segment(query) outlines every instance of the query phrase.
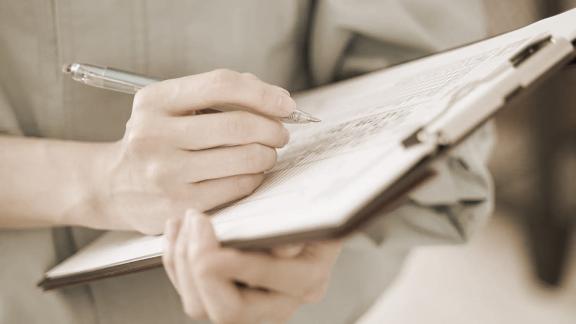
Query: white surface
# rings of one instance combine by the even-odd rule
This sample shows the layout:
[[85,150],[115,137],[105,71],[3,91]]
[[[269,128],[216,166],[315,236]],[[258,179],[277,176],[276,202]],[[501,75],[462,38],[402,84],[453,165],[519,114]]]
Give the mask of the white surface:
[[576,240],[572,246],[572,255],[563,289],[557,290],[550,290],[537,284],[533,275],[533,269],[527,254],[525,239],[520,227],[505,218],[495,218],[488,228],[483,231],[468,245],[452,247],[430,247],[419,249],[411,256],[399,278],[358,324],[488,324],[540,324],[544,323],[563,324],[576,324]]

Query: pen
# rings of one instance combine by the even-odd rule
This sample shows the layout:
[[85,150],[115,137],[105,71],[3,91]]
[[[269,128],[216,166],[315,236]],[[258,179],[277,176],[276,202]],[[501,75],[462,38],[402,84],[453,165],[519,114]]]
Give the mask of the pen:
[[[63,72],[70,75],[73,80],[92,86],[114,91],[131,94],[135,94],[139,90],[148,85],[160,81],[156,79],[132,73],[106,67],[101,67],[88,64],[73,63],[63,67]],[[297,109],[288,116],[279,118],[282,122],[286,123],[301,124],[313,122],[320,122],[321,120],[303,111]]]

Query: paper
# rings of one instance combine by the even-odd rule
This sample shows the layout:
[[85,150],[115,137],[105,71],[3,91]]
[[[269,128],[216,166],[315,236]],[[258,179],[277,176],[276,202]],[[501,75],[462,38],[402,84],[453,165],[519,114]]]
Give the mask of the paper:
[[[263,236],[298,230],[319,228],[343,223],[354,209],[369,201],[373,194],[393,181],[407,168],[429,151],[423,148],[416,152],[409,152],[398,145],[403,139],[444,110],[452,94],[468,81],[474,79],[478,68],[483,69],[504,57],[508,57],[526,42],[525,38],[496,45],[478,53],[441,62],[430,68],[426,63],[421,62],[368,76],[358,84],[347,83],[304,95],[296,100],[302,109],[322,118],[321,124],[291,126],[291,143],[279,152],[277,166],[268,174],[264,185],[249,197],[214,215],[217,235],[224,240]],[[366,191],[365,178],[376,179]]]
[[[289,126],[291,133],[291,143],[285,148],[279,151],[277,166],[267,174],[265,182],[254,194],[212,214],[212,219],[217,235],[221,241],[251,239],[340,225],[419,160],[435,148],[422,145],[407,150],[399,144],[406,136],[444,111],[455,92],[507,59],[534,37],[545,32],[563,36],[576,36],[576,28],[571,27],[576,17],[576,10],[563,15],[487,41],[374,73],[358,78],[300,94],[296,99],[299,107],[321,118],[322,122],[317,124]],[[85,272],[123,262],[162,255],[162,237],[142,237],[132,233],[108,233],[79,253],[47,273],[47,277],[58,277],[73,272]]]

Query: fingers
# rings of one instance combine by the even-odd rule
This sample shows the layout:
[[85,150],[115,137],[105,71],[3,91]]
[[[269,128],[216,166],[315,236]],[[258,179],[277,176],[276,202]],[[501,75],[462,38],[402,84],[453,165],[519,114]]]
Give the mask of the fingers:
[[329,278],[334,259],[330,253],[318,253],[315,258],[301,257],[288,259],[275,257],[266,253],[243,252],[232,250],[225,250],[222,254],[218,265],[221,270],[221,274],[246,284],[250,287],[261,287],[286,294],[307,302],[314,302],[318,296],[322,296]]
[[[149,234],[158,232],[162,227],[165,213],[157,213],[153,206],[166,206],[170,210],[178,209],[200,206],[212,207],[241,198],[250,193],[261,183],[262,175],[252,176],[271,169],[276,159],[274,148],[283,147],[289,140],[288,131],[274,118],[287,116],[295,110],[295,103],[285,89],[264,83],[253,75],[238,73],[226,70],[217,70],[212,72],[159,82],[144,88],[136,94],[130,119],[127,123],[123,139],[114,144],[106,159],[109,173],[101,190],[104,214],[102,227],[110,228],[135,229]],[[211,108],[229,112],[198,115],[196,111]],[[198,188],[208,188],[204,193]],[[206,199],[190,199],[202,196]]]
[[[217,254],[221,253],[222,249],[218,250],[218,243],[210,221],[205,216],[188,214],[184,225],[187,229],[184,235],[193,235],[189,239],[185,265],[189,266],[195,264],[195,270],[193,274],[196,283],[194,287],[208,317],[215,323],[258,323],[266,321],[280,322],[287,320],[300,303],[298,300],[281,294],[248,289],[238,289],[233,280],[221,275]],[[194,305],[199,305],[198,301]],[[196,315],[196,312],[190,315]]]
[[190,152],[182,152],[181,157],[175,159],[174,163],[179,163],[181,167],[174,170],[175,176],[189,183],[221,178],[245,174],[253,174],[262,173],[274,167],[277,158],[275,149],[259,144],[251,144],[247,145],[221,148]]
[[204,304],[208,318],[215,323],[232,323],[236,324],[247,323],[284,323],[289,319],[301,303],[298,299],[279,293],[247,288],[237,288],[235,284],[227,278],[221,276],[210,268],[204,272],[198,285],[198,292]]
[[241,175],[205,181],[189,185],[189,195],[188,200],[197,202],[197,208],[204,211],[210,210],[226,203],[237,200],[249,195],[257,189],[264,179],[264,174],[255,174],[251,175]]
[[194,267],[193,262],[194,256],[202,251],[209,254],[211,250],[217,249],[218,243],[215,238],[208,220],[203,216],[192,210],[188,210],[180,227],[179,232],[173,245],[172,256],[167,259],[172,259],[173,278],[173,282],[179,293],[186,313],[193,318],[200,319],[206,317],[206,308],[199,295],[195,278],[191,273],[191,267]]
[[216,323],[234,323],[244,313],[241,296],[238,289],[233,282],[225,278],[220,277],[217,273],[212,272],[210,267],[201,268],[197,270],[198,282],[198,293],[204,304],[206,312],[211,320]]
[[243,145],[253,143],[257,143],[271,147],[281,148],[289,142],[289,135],[288,131],[280,122],[258,115],[241,111],[227,112],[174,118],[169,122],[172,127],[165,127],[166,135],[167,139],[173,142],[177,147],[187,150],[198,150],[223,146],[228,146]]
[[134,107],[161,109],[176,115],[183,115],[198,110],[209,108],[239,109],[276,117],[286,117],[296,109],[296,105],[287,92],[259,80],[253,76],[226,70],[216,70],[210,72],[159,82],[146,87],[138,92],[134,101]]
[[177,242],[183,246],[176,268],[180,270],[179,277],[186,276],[188,281],[188,286],[180,285],[195,293],[190,295],[195,299],[183,299],[186,313],[193,318],[200,318],[199,315],[208,314],[211,319],[215,319],[219,323],[227,320],[221,316],[230,313],[238,314],[241,304],[241,298],[233,282],[229,280],[223,280],[209,265],[217,251],[219,245],[211,224],[207,217],[198,214],[188,213],[184,222],[182,230],[187,241]]

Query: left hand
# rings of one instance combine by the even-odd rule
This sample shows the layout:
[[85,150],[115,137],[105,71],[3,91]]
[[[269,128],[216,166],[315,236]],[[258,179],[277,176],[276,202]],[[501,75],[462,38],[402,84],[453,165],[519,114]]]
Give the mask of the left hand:
[[220,247],[209,219],[205,216],[193,211],[188,211],[185,218],[168,220],[165,233],[167,244],[164,253],[163,262],[168,275],[181,297],[185,312],[193,319],[209,319],[215,323],[282,323],[287,321],[301,304],[318,302],[323,298],[329,279],[331,270],[341,249],[341,242],[337,241],[309,243],[305,246],[291,246],[274,249],[271,253],[261,252],[249,252]]

